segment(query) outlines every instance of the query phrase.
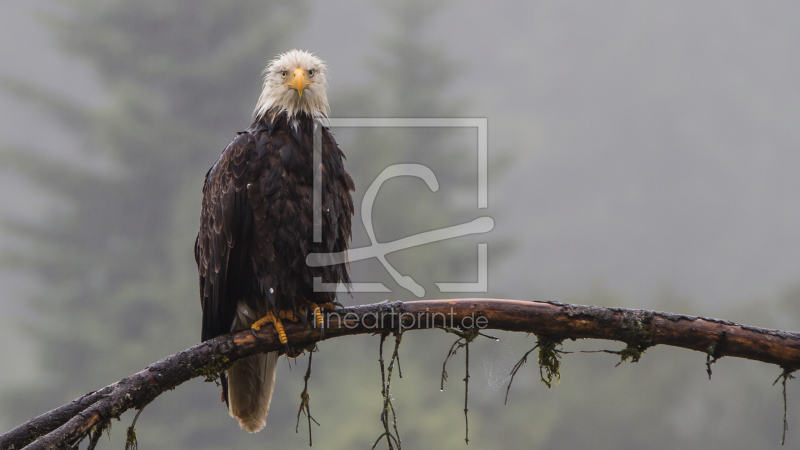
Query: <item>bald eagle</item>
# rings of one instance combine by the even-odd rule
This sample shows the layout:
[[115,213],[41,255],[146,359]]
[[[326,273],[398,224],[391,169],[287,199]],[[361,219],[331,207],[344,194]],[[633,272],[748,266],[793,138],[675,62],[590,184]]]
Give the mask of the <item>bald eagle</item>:
[[[305,260],[309,253],[332,253],[346,251],[351,235],[351,220],[354,209],[350,192],[354,190],[353,180],[343,167],[344,156],[325,124],[328,112],[326,64],[311,53],[292,49],[271,61],[265,70],[263,89],[257,104],[252,125],[233,139],[205,176],[199,232],[195,244],[195,257],[198,268],[202,313],[202,341],[224,334],[273,323],[283,344],[288,344],[281,320],[312,320],[321,325],[320,310],[332,309],[336,303],[334,292],[314,292],[314,277],[325,283],[351,283],[345,264],[309,268]],[[279,351],[246,358],[237,362],[222,377],[223,399],[243,430],[254,432],[264,428],[272,394]],[[316,243],[313,238],[314,131],[321,132],[321,169],[322,240]]]

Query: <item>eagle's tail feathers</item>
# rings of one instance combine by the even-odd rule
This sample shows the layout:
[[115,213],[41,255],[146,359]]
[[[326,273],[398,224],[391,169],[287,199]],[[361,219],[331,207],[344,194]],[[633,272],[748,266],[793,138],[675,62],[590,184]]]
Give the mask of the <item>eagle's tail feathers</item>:
[[273,393],[278,357],[278,352],[270,352],[270,353],[251,356],[238,361],[227,373],[228,381],[229,411],[230,415],[238,420],[239,424],[242,429],[252,433],[259,431],[265,426]]

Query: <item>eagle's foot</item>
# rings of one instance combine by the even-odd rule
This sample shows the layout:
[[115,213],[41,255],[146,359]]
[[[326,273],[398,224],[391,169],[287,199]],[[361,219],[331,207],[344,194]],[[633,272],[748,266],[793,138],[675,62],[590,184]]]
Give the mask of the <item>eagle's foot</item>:
[[[275,314],[269,311],[266,315],[251,325],[251,329],[254,335],[255,331],[259,331],[262,326],[268,323],[272,323],[275,327],[279,338],[280,343],[286,347],[288,345],[288,341],[285,330],[281,322],[279,317],[275,316]],[[284,312],[282,310],[279,315]]]
[[318,328],[322,329],[323,325],[323,317],[321,313],[321,307],[315,303],[310,302],[309,307],[315,319],[315,323]]
[[314,317],[316,326],[320,331],[320,335],[324,337],[324,319],[321,311],[331,311],[335,309],[334,304],[330,302],[321,304],[317,304],[313,302],[309,302],[308,308],[312,313]]

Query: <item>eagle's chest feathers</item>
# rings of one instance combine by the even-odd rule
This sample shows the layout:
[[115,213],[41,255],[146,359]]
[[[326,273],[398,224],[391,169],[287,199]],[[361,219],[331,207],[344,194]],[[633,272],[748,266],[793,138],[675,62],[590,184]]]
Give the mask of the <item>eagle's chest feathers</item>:
[[313,230],[313,124],[303,124],[295,131],[284,123],[284,127],[251,131],[251,135],[255,143],[255,148],[250,157],[251,170],[247,188],[247,195],[253,214],[254,232],[263,238],[259,240],[260,253],[270,261],[278,254],[299,256],[302,260],[311,250]]

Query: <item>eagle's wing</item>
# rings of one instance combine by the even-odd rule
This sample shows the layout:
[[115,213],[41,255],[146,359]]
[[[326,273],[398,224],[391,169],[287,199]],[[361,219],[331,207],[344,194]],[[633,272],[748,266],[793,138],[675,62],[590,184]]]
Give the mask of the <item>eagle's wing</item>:
[[201,299],[203,312],[202,341],[230,332],[239,299],[248,298],[249,283],[241,283],[252,270],[248,261],[249,257],[247,244],[252,228],[252,210],[247,199],[247,185],[250,169],[250,156],[255,147],[254,138],[248,133],[242,133],[229,144],[217,162],[207,173],[203,193],[200,227],[195,245],[195,257],[198,267]]

